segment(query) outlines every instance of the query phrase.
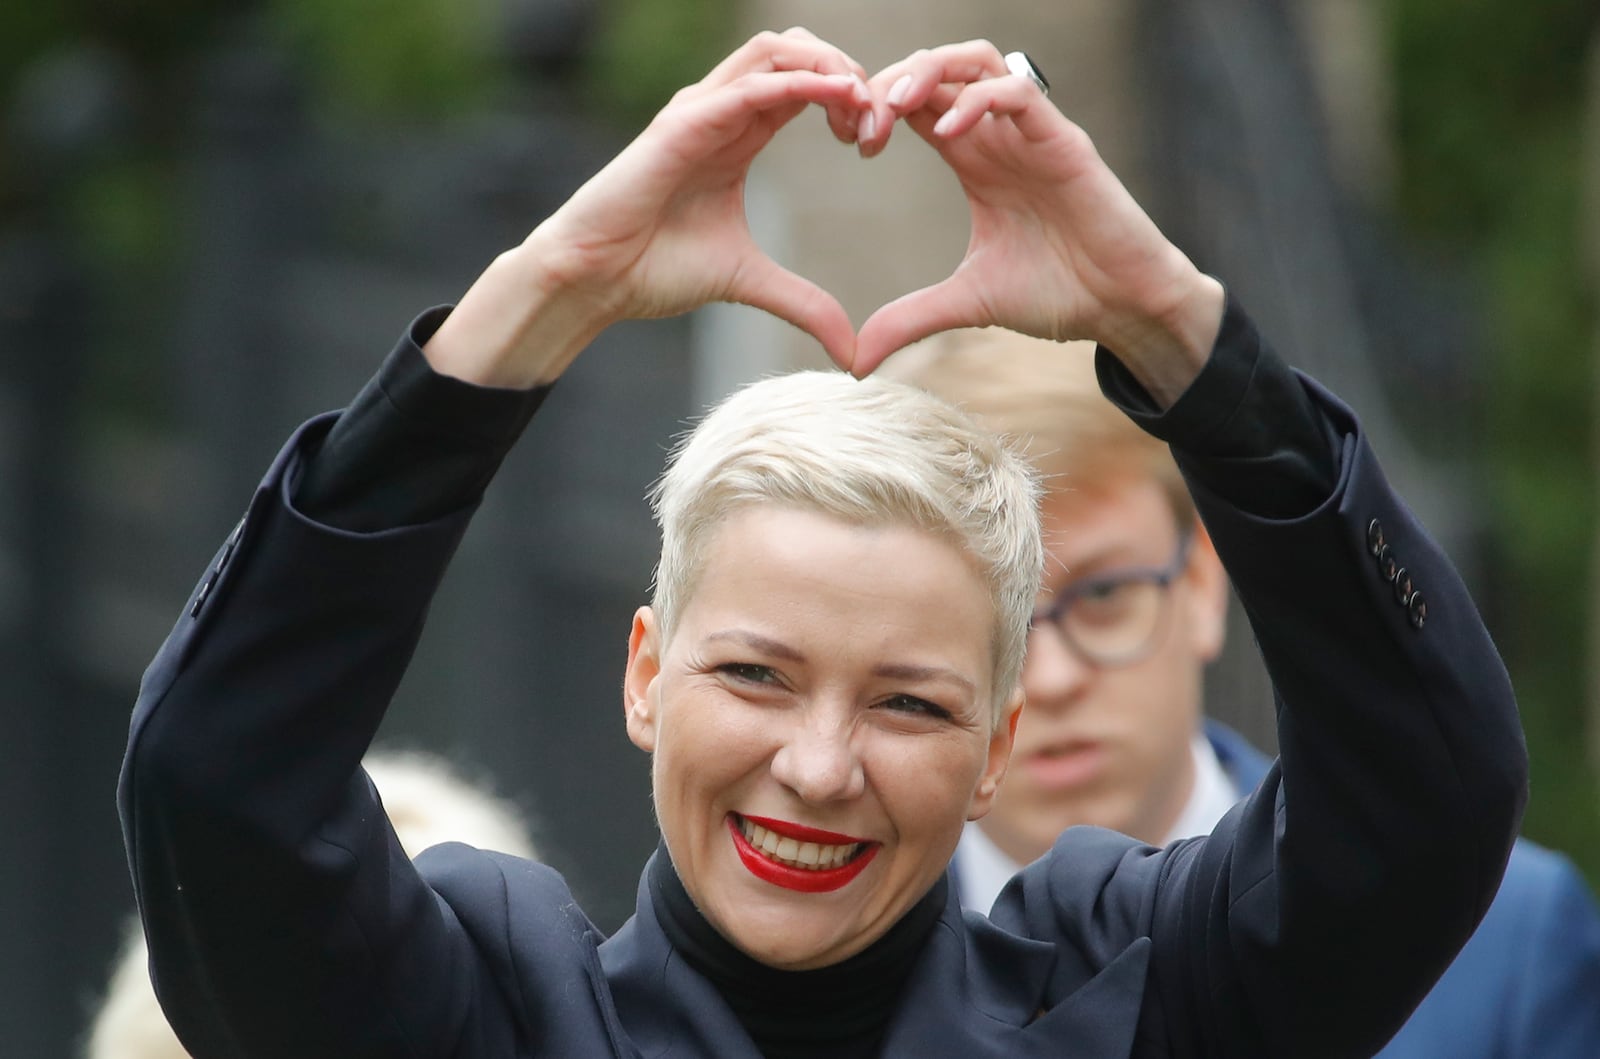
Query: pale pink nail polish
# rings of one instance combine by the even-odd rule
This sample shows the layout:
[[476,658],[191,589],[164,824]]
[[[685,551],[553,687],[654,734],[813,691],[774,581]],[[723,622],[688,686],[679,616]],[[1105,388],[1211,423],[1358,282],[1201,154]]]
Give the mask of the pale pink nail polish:
[[952,108],[943,114],[936,123],[933,130],[936,135],[945,135],[953,128],[958,118],[958,112],[956,108]]
[[875,113],[869,109],[863,112],[858,125],[858,140],[871,140],[875,134],[876,124]]
[[906,74],[896,81],[887,95],[887,102],[892,106],[898,106],[904,101],[910,90],[912,79],[910,75]]

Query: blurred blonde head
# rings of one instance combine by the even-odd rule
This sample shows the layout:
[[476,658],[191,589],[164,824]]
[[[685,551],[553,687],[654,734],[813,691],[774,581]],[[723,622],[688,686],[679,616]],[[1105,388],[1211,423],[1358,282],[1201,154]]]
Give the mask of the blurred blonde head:
[[967,411],[991,430],[1013,441],[1043,476],[1048,491],[1099,486],[1132,478],[1150,479],[1160,487],[1180,529],[1195,524],[1194,505],[1167,446],[1138,427],[1103,396],[1096,376],[1093,342],[1051,342],[999,328],[957,330],[940,334],[894,354],[877,373],[915,385]]
[[[526,823],[514,805],[465,780],[444,759],[418,752],[372,753],[363,761],[404,851],[413,858],[425,849],[448,840],[531,858],[536,856]],[[117,959],[105,999],[91,1022],[85,1059],[190,1059],[159,1007],[148,974],[148,951],[140,924],[134,919]]]

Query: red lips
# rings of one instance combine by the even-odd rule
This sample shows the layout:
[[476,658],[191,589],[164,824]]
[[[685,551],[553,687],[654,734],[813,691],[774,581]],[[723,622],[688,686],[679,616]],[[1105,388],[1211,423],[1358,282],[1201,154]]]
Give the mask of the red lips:
[[751,823],[796,841],[832,845],[866,844],[864,848],[846,863],[836,868],[822,869],[805,869],[792,867],[774,860],[752,845],[743,834],[737,814],[729,814],[726,820],[736,850],[744,866],[759,879],[786,889],[807,893],[829,892],[843,887],[856,878],[874,858],[881,845],[864,839],[764,817],[745,816]]

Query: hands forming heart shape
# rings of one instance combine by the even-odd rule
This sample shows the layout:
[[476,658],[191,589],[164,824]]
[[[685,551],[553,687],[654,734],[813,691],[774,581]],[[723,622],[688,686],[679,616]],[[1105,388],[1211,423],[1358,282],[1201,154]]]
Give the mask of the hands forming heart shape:
[[[996,46],[978,40],[919,51],[870,76],[844,52],[802,29],[754,36],[697,83],[680,90],[636,139],[478,281],[428,347],[429,359],[444,370],[492,385],[525,385],[554,378],[599,330],[618,319],[673,316],[713,301],[745,303],[770,312],[813,335],[839,367],[864,377],[895,351],[916,340],[947,329],[996,325],[1050,339],[1094,338],[1115,351],[1159,400],[1174,398],[1206,359],[1221,316],[1223,290],[1166,239],[1100,158],[1088,136],[1061,113],[1029,78],[1011,74]],[[900,122],[929,144],[957,176],[971,211],[971,236],[964,258],[948,278],[883,305],[856,331],[834,295],[773,261],[752,238],[743,205],[749,167],[778,131],[812,105],[823,108],[833,135],[868,160],[881,152]],[[471,332],[478,351],[455,356]]]

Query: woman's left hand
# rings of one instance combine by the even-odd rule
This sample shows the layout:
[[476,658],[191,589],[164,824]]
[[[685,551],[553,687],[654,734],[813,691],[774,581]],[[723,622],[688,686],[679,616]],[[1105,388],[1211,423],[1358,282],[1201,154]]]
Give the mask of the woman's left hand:
[[1175,396],[1204,362],[1221,319],[1222,286],[1201,273],[1159,230],[1100,157],[1086,132],[1062,115],[1030,78],[1010,74],[998,49],[982,40],[916,52],[871,78],[875,117],[873,134],[861,136],[857,148],[868,158],[883,150],[896,119],[902,120],[937,151],[961,182],[971,212],[971,237],[965,256],[950,278],[882,306],[861,328],[852,371],[863,376],[904,345],[945,329],[997,325],[1048,339],[1092,338],[1114,349],[1159,399]]

